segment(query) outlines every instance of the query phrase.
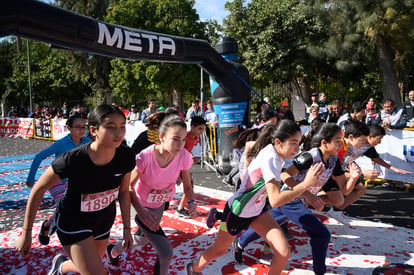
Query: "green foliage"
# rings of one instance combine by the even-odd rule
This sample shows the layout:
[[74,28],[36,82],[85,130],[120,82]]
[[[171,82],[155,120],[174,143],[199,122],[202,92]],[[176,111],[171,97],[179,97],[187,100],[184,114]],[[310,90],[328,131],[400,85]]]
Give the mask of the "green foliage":
[[243,62],[249,70],[254,84],[262,89],[269,86],[271,82],[281,83],[290,81],[293,76],[306,75],[312,75],[315,68],[315,64],[319,62],[317,58],[313,58],[307,51],[309,46],[318,42],[324,35],[324,29],[307,10],[304,11],[301,1],[280,0],[271,2],[263,0],[254,0],[245,7],[243,5],[243,1],[238,0],[226,4],[226,8],[230,11],[230,16],[224,21],[225,25],[224,29],[225,33],[236,38],[240,45],[240,50]]
[[[64,101],[78,101],[86,95],[88,90],[80,83],[76,81],[73,72],[73,67],[67,61],[61,51],[53,50],[45,43],[33,41],[29,41],[30,53],[30,65],[32,97],[34,104],[46,105],[50,105],[58,103],[60,104]],[[12,70],[4,73],[4,89],[12,91],[7,100],[10,105],[18,105],[29,106],[29,80],[28,71],[27,40],[23,40],[21,51],[18,53],[14,51],[10,63]],[[10,42],[10,47],[15,48],[18,40],[14,39]],[[7,61],[3,57],[1,60]]]
[[[189,93],[193,94],[192,99],[199,90],[199,68],[193,65],[157,63],[119,60],[111,60],[112,70],[110,77],[110,84],[117,99],[125,103],[141,102],[148,98],[158,96],[159,101],[166,103],[171,104],[171,96],[174,91],[181,93]],[[205,39],[207,36],[204,28],[206,24],[199,22],[199,17],[194,8],[194,1],[184,0],[176,0],[172,1],[162,0],[122,0],[112,4],[105,19],[109,22],[135,28],[173,35],[195,38]],[[209,31],[209,35],[213,39],[216,30],[213,23]]]

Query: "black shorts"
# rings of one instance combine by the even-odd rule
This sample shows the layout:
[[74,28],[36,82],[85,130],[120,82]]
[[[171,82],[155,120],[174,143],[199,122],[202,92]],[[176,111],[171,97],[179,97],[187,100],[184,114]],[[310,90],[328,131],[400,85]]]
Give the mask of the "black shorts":
[[95,240],[100,240],[109,239],[110,231],[114,222],[116,214],[116,207],[115,202],[110,205],[95,215],[78,215],[74,216],[73,214],[63,211],[57,210],[55,221],[56,223],[58,237],[62,245],[71,245],[79,242],[91,236],[93,236]]
[[339,191],[340,189],[336,181],[331,177],[330,177],[327,182],[323,185],[322,190],[322,191],[326,192]]
[[[252,221],[253,221],[258,217],[256,216],[247,218],[239,217],[233,214],[230,209],[228,205],[228,203],[226,203],[222,216],[222,221],[220,225],[220,229],[229,233],[230,235],[235,236],[239,235],[241,232],[248,229]],[[263,208],[262,213],[266,211],[267,211],[267,206]]]

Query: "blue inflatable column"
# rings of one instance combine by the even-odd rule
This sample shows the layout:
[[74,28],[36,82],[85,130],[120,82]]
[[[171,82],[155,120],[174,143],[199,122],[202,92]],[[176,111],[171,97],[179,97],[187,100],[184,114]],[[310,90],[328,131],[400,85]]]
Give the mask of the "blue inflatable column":
[[249,78],[249,74],[247,68],[237,62],[237,43],[232,37],[222,37],[215,47],[216,51],[229,63],[233,74],[235,74],[240,81],[235,81],[234,85],[231,85],[231,90],[225,89],[216,82],[210,76],[210,84],[215,112],[219,115],[219,127],[218,131],[219,135],[218,156],[218,165],[221,172],[225,174],[229,173],[232,168],[231,164],[232,154],[232,142],[234,138],[238,136],[241,131],[249,125],[250,121],[250,106],[251,94],[249,88],[246,84],[250,85]]

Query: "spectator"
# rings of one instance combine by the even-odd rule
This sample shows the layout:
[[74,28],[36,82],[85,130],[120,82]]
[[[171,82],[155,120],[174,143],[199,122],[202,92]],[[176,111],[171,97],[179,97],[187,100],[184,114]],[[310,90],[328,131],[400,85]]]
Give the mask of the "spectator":
[[409,99],[408,100],[403,102],[402,107],[403,111],[402,115],[406,122],[406,126],[411,128],[414,127],[414,90],[411,90],[408,95],[409,97]]
[[132,103],[130,111],[127,117],[127,123],[134,123],[139,120],[139,113],[136,105]]
[[150,115],[156,112],[157,111],[156,106],[155,100],[153,99],[149,99],[148,102],[148,108],[144,110],[143,111],[141,115],[141,121],[144,123],[146,123],[146,118]]
[[280,108],[279,106],[278,112],[280,119],[291,119],[289,120],[295,121],[295,119],[292,111],[290,110],[289,109],[289,102],[285,100],[282,100],[280,103]]
[[12,106],[11,110],[8,112],[8,117],[11,118],[17,118],[18,116],[18,111],[16,106]]
[[215,112],[213,107],[213,103],[210,99],[208,102],[207,100],[207,109],[204,114],[204,120],[212,125],[216,126],[218,123],[218,116]]
[[365,110],[366,116],[365,122],[367,125],[371,125],[375,120],[378,114],[375,109],[374,106],[369,103],[366,106],[366,112]]
[[312,104],[310,108],[310,111],[307,121],[310,125],[314,119],[319,118],[320,115],[319,110],[319,106],[316,104]]
[[67,119],[68,117],[69,119],[69,115],[70,111],[68,107],[66,102],[64,102],[62,108],[61,106],[61,110],[63,118]]
[[347,113],[348,113],[348,111],[343,109],[343,107],[340,101],[339,100],[335,100],[330,104],[331,108],[327,108],[329,109],[329,114],[327,118],[326,122],[333,123],[337,123],[337,122],[339,118]]
[[319,93],[319,98],[317,102],[318,106],[319,106],[320,118],[326,121],[329,112],[326,104],[326,97],[325,93]]
[[383,128],[388,129],[400,129],[404,127],[405,127],[406,123],[402,116],[402,114],[403,110],[399,108],[396,108],[394,101],[391,99],[385,99],[383,104],[383,108],[384,108],[379,114],[373,124],[377,124],[382,126]]
[[186,118],[189,122],[194,116],[199,116],[203,117],[203,113],[202,109],[201,109],[198,101],[196,100],[195,100],[191,102],[191,108],[187,111]]

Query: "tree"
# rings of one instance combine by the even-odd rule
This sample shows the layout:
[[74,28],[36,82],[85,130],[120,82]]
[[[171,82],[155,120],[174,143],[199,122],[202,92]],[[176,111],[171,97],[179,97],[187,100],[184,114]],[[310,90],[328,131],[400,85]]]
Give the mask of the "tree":
[[[47,44],[35,41],[29,41],[30,53],[30,68],[32,83],[32,96],[34,104],[47,105],[61,104],[64,101],[77,101],[87,95],[88,89],[79,82],[76,82],[73,73],[74,69],[67,61],[61,51],[51,49]],[[6,89],[12,91],[9,101],[16,105],[29,106],[28,77],[28,64],[27,51],[22,51],[15,54],[12,61],[12,70],[7,81]],[[13,43],[13,47],[16,47],[16,43]]]
[[[311,46],[318,43],[326,37],[326,31],[323,25],[318,22],[303,1],[280,0],[271,2],[264,0],[254,0],[245,6],[243,0],[236,0],[232,2],[227,2],[225,7],[229,10],[230,14],[224,21],[224,32],[238,40],[241,60],[249,70],[253,84],[263,90],[277,83],[289,83],[310,82],[319,71],[326,67],[319,56],[310,54],[309,50]],[[301,87],[307,90],[303,96],[309,98],[308,84]]]
[[[404,57],[409,55],[414,50],[408,45],[412,45],[414,37],[413,29],[414,17],[414,3],[411,1],[334,1],[324,2],[325,7],[329,9],[330,19],[330,32],[332,39],[337,41],[337,52],[341,52],[338,59],[338,64],[350,64],[349,61],[362,62],[369,67],[375,64],[375,68],[371,67],[371,71],[375,70],[379,72],[381,79],[383,97],[393,99],[398,106],[401,102],[400,91],[398,85],[398,78],[396,72],[398,66],[397,62],[404,63]],[[345,58],[348,62],[341,63]],[[327,47],[327,49],[332,49],[332,47]]]
[[[145,99],[157,95],[162,102],[167,104],[176,103],[181,104],[184,94],[187,93],[195,95],[199,90],[199,68],[193,65],[156,63],[119,60],[113,60],[111,64],[113,68],[110,78],[111,86],[116,97],[127,102],[145,101]],[[194,0],[138,0],[126,0],[124,1],[117,1],[111,6],[105,19],[109,22],[129,27],[180,36],[205,39],[204,24],[199,21],[199,17],[194,8]]]
[[[68,51],[67,56],[74,66],[75,70],[74,71],[76,78],[89,86],[95,93],[94,99],[96,104],[105,103],[111,103],[111,89],[109,83],[109,75],[111,70],[110,59],[106,57],[79,52]],[[88,1],[70,0],[57,0],[56,3],[59,7],[92,17],[92,18],[103,21],[110,3],[110,0],[92,0]]]

